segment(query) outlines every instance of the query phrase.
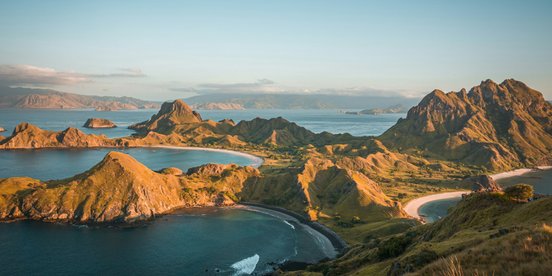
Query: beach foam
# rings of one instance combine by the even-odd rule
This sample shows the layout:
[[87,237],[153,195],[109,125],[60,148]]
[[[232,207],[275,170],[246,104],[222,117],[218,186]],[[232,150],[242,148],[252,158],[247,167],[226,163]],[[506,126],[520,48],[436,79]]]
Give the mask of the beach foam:
[[260,257],[258,254],[256,254],[252,256],[244,259],[231,265],[231,269],[232,268],[236,270],[234,274],[235,275],[249,275],[253,273],[259,261]]

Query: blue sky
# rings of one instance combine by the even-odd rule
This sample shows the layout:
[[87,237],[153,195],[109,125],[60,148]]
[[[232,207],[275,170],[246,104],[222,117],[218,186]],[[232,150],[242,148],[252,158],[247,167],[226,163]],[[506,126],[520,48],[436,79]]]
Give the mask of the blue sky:
[[548,99],[552,99],[552,1],[144,1],[31,1],[19,0],[0,3],[0,85],[47,87],[84,94],[123,95],[162,100],[210,92],[359,93],[422,95],[437,87],[447,91],[471,87],[488,78],[500,82],[506,78],[518,79],[543,92]]

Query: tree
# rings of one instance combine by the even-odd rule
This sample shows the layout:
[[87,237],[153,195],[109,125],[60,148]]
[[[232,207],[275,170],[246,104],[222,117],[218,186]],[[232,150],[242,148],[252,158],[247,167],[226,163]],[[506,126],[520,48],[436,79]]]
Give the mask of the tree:
[[532,186],[527,184],[518,184],[508,187],[504,190],[506,195],[507,196],[512,199],[518,200],[521,201],[526,201],[533,197],[534,193],[534,190]]

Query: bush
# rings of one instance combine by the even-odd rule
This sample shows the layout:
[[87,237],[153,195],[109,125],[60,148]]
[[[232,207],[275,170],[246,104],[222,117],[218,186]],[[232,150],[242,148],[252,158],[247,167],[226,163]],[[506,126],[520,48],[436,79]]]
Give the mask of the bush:
[[401,236],[393,237],[383,242],[379,245],[377,254],[379,259],[382,260],[396,257],[402,254],[406,249],[412,242],[414,237],[414,233],[410,232]]
[[511,199],[522,201],[526,201],[532,198],[534,194],[534,190],[532,186],[527,184],[519,184],[505,188],[505,195]]

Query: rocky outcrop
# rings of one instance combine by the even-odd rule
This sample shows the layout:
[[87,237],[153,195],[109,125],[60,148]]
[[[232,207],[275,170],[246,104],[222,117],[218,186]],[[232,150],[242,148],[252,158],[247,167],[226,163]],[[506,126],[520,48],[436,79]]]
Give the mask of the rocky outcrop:
[[83,127],[88,128],[113,128],[117,127],[113,122],[107,119],[97,118],[89,118],[85,123],[83,126]]
[[464,91],[445,93],[437,89],[428,95],[416,106],[410,109],[406,119],[403,119],[379,137],[385,144],[399,150],[410,152],[421,152],[434,158],[452,160],[475,165],[481,165],[496,170],[504,170],[514,167],[543,164],[550,164],[552,154],[552,104],[546,101],[541,93],[528,87],[524,83],[509,79],[499,85],[488,79],[468,92]]
[[155,132],[165,133],[171,130],[177,125],[199,123],[202,121],[201,115],[190,108],[184,101],[179,99],[172,102],[167,102],[163,103],[159,112],[152,116],[150,120],[139,123],[129,126],[129,128],[142,132],[157,131]]
[[115,140],[110,139],[103,135],[97,135],[87,134],[75,128],[71,128],[71,127],[59,132],[44,130],[28,123],[20,123],[14,130],[12,135],[0,141],[0,149],[19,149],[42,148],[52,148],[75,147],[79,148],[94,147],[110,147],[117,146],[118,142]]
[[236,199],[235,194],[241,190],[246,179],[257,174],[257,170],[249,167],[227,166],[220,170],[220,175],[215,179],[208,173],[210,169],[200,169],[192,176],[182,175],[178,169],[165,169],[160,173],[154,172],[128,155],[118,152],[109,152],[102,161],[88,171],[68,179],[45,182],[28,178],[16,178],[0,179],[0,219],[6,220],[22,218],[46,221],[63,221],[79,223],[132,222],[146,220],[182,207],[223,205],[234,204]]
[[0,132],[4,132],[7,130],[5,128],[1,127],[0,128]]
[[493,178],[488,175],[479,175],[481,176],[477,176],[466,178],[468,179],[463,180],[463,184],[470,187],[472,191],[477,192],[497,192],[502,191],[502,189],[500,185],[493,180]]

